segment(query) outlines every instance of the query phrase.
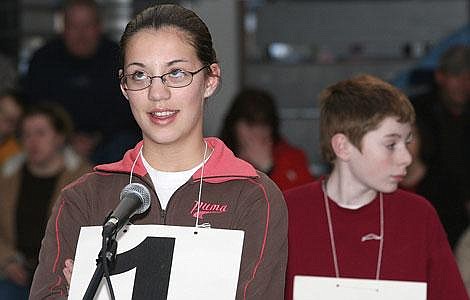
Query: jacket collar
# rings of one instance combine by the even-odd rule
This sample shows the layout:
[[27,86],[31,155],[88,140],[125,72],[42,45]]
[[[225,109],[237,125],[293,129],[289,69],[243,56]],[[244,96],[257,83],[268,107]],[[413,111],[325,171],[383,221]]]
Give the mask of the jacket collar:
[[[238,179],[251,177],[254,178],[259,176],[253,166],[246,162],[236,157],[233,153],[220,139],[214,137],[204,138],[209,147],[213,149],[213,151],[209,159],[204,166],[204,181],[214,183],[218,183]],[[114,163],[99,165],[94,168],[95,171],[115,172],[130,173],[132,166],[135,162],[133,173],[142,177],[146,176],[147,172],[139,153],[143,145],[143,141],[141,141],[132,149],[126,152],[122,160]],[[192,177],[194,181],[200,180],[202,168],[201,167]]]

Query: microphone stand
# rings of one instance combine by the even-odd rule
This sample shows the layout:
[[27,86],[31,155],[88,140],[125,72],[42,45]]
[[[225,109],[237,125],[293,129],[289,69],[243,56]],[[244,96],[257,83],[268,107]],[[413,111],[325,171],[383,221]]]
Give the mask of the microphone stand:
[[[113,269],[114,266],[117,249],[116,233],[108,237],[103,235],[102,248],[98,255],[98,257],[96,260],[96,268],[94,273],[90,281],[87,289],[83,297],[83,300],[93,300],[105,272],[105,267],[103,264],[104,261],[107,264],[108,270]],[[108,219],[111,214],[105,219],[108,220]]]

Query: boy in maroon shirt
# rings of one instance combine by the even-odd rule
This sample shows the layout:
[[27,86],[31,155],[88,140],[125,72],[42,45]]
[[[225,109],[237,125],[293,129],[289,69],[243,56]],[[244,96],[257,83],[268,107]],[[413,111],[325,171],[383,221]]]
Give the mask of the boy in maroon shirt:
[[286,299],[292,299],[294,276],[299,275],[420,282],[427,283],[427,300],[467,300],[468,298],[443,228],[433,207],[422,197],[396,188],[405,175],[407,167],[412,161],[407,147],[412,138],[411,129],[415,116],[412,106],[406,96],[394,87],[372,76],[365,75],[339,82],[324,90],[320,97],[321,116],[320,121],[320,135],[322,152],[326,160],[334,165],[329,176],[318,181],[288,191],[285,195],[289,212],[289,255],[286,286]]

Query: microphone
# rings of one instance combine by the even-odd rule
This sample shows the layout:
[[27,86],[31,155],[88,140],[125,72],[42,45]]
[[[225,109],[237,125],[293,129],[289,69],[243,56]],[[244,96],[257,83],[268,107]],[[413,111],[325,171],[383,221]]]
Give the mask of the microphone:
[[148,189],[144,185],[137,183],[131,183],[124,187],[124,188],[120,194],[120,202],[116,208],[103,226],[102,237],[108,237],[118,232],[131,217],[135,214],[141,214],[150,208],[150,194]]

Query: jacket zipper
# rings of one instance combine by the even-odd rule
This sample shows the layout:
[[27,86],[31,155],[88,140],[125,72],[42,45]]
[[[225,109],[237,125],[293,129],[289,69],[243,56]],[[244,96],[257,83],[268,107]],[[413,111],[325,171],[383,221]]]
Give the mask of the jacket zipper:
[[[160,211],[160,213],[161,221],[162,225],[167,225],[166,220],[166,216],[168,215],[168,211],[170,203],[173,200],[174,196],[178,191],[186,186],[188,182],[186,182],[181,186],[176,189],[176,190],[170,198],[167,204],[166,209],[163,209],[157,195],[157,199]],[[155,193],[156,195],[156,192]]]
[[161,223],[162,225],[166,225],[166,222],[167,210],[163,209],[156,193],[152,185],[150,185],[144,177],[137,175],[133,175],[136,177],[140,178],[141,181],[155,194],[156,198],[156,200],[160,214],[161,219]]
[[163,224],[165,225],[166,223],[166,219],[167,211],[163,209],[160,209],[160,216]]

